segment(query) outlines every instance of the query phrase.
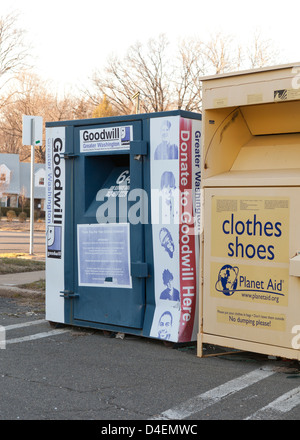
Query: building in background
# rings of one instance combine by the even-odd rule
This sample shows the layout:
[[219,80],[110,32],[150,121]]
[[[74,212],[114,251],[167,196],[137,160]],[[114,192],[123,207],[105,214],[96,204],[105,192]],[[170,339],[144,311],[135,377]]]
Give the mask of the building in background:
[[[24,163],[19,161],[19,154],[10,154],[2,153],[0,156],[0,206],[14,208],[23,207],[30,201],[30,163]],[[34,169],[34,208],[38,210],[44,211],[45,197],[45,164],[35,164]]]

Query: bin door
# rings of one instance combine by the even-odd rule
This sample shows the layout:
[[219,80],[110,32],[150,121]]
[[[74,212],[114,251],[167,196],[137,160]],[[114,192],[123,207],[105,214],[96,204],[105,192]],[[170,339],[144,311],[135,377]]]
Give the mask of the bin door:
[[[73,300],[73,321],[96,323],[101,329],[101,324],[141,329],[143,325],[145,302],[145,276],[143,224],[129,221],[128,212],[133,203],[128,201],[128,196],[133,189],[142,188],[143,159],[130,153],[130,140],[141,140],[141,121],[127,123],[119,123],[88,127],[75,128],[75,151],[78,155],[74,161],[74,232],[74,291],[76,296]],[[114,143],[109,139],[120,136]]]

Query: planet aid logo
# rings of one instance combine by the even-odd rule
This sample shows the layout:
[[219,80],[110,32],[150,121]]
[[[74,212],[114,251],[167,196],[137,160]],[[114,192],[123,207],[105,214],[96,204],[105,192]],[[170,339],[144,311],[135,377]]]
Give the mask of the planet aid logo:
[[228,296],[239,295],[238,299],[243,300],[271,303],[277,304],[281,301],[282,306],[285,301],[285,292],[288,281],[282,269],[269,270],[265,270],[265,268],[260,268],[253,271],[249,272],[249,266],[242,265],[239,267],[225,264],[219,270],[215,284],[215,290],[223,295]]
[[233,266],[227,264],[223,266],[220,270],[218,275],[218,279],[215,286],[216,290],[223,293],[223,294],[227,296],[231,296],[236,290],[238,281],[238,274],[239,270],[238,267],[231,267]]
[[[223,198],[215,198],[213,202],[212,223],[212,246],[211,279],[213,296],[226,296],[245,301],[268,303],[287,305],[287,296],[289,279],[287,265],[288,261],[288,246],[289,204],[287,199],[267,198],[260,199],[254,198],[239,198],[233,199]],[[222,263],[213,262],[214,257],[222,257]]]

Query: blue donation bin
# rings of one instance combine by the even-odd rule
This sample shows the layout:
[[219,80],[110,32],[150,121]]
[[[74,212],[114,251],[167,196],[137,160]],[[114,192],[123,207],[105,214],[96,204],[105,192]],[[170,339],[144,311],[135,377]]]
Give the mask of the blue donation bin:
[[46,206],[47,245],[46,254],[46,320],[53,322],[125,333],[178,342],[187,342],[196,340],[198,328],[198,259],[200,242],[201,114],[179,111],[84,120],[51,122],[46,124]]

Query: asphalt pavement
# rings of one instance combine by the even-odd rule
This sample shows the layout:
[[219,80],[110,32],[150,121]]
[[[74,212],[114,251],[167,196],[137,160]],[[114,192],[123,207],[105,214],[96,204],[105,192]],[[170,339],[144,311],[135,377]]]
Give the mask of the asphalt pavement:
[[[103,332],[93,329],[68,326],[54,327],[45,320],[43,301],[32,301],[22,298],[0,296],[0,324],[6,333],[6,348],[0,350],[0,383],[1,387],[0,420],[94,420],[95,434],[107,434],[138,438],[145,434],[156,437],[160,434],[180,434],[181,430],[190,430],[191,435],[200,435],[203,431],[203,420],[243,420],[247,419],[288,420],[299,420],[300,397],[299,380],[299,369],[290,363],[269,359],[265,356],[243,353],[202,358],[196,358],[196,345],[173,348],[164,345],[161,341],[127,335],[123,338],[108,336]],[[212,353],[215,348],[207,346],[206,351]]]
[[18,286],[45,278],[45,270],[0,276],[0,328],[5,330],[6,349],[0,349],[0,381],[1,387],[0,420],[97,420],[97,433],[111,435],[118,434],[136,438],[141,435],[178,434],[181,429],[190,429],[190,435],[200,435],[202,429],[201,420],[300,420],[300,366],[298,362],[279,359],[253,353],[226,353],[226,348],[207,345],[204,349],[208,357],[197,358],[196,344],[173,347],[166,346],[160,341],[125,334],[121,337],[90,328],[80,328],[66,325],[54,326],[45,319],[44,294],[22,289]]

